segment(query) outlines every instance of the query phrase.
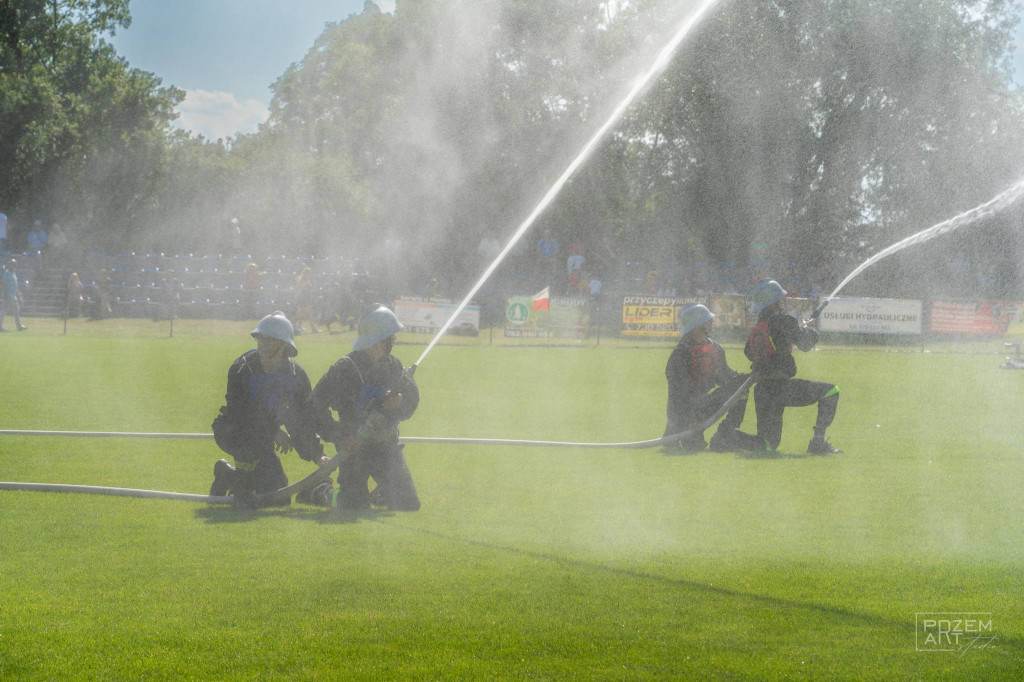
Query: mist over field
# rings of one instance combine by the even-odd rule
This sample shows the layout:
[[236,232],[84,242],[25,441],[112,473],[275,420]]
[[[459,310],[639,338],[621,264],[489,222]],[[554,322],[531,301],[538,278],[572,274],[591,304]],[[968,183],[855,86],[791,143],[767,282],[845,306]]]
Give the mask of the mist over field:
[[[18,14],[22,31],[3,48],[5,87],[19,94],[5,114],[5,157],[16,160],[0,171],[0,209],[9,215],[15,245],[35,219],[68,227],[79,250],[198,253],[230,250],[229,220],[238,217],[247,254],[385,256],[384,241],[401,242],[403,288],[414,292],[439,275],[446,294],[457,297],[484,268],[476,247],[484,235],[504,243],[696,3],[564,1],[537,7],[500,1],[435,3],[407,0],[385,14],[368,2],[363,12],[328,25],[305,56],[274,81],[270,118],[259,132],[218,143],[190,137],[167,126],[182,93],[116,59],[102,37],[128,20],[128,3],[92,0],[99,12],[89,21],[61,13],[55,51],[46,10]],[[958,2],[921,6],[832,1],[817,4],[717,2],[667,68],[553,202],[509,264],[514,273],[530,266],[534,238],[548,228],[564,247],[578,235],[592,251],[591,265],[605,278],[619,277],[629,261],[654,271],[664,259],[686,263],[769,263],[774,274],[791,267],[818,289],[830,288],[863,259],[900,239],[994,197],[1020,179],[1020,95],[1009,74],[1016,6],[1008,3]],[[868,292],[898,289],[916,296],[949,283],[951,243],[903,260],[856,284]],[[975,270],[993,269],[1006,288],[1019,286],[1019,268],[1001,244],[1020,245],[1013,210],[991,220],[960,248]],[[77,77],[88,69],[106,74],[107,94]],[[80,106],[59,108],[60,97],[74,98]]]
[[[408,443],[405,452],[424,505],[416,514],[380,509],[348,516],[302,503],[271,511],[7,490],[0,492],[0,572],[13,578],[0,607],[0,675],[26,676],[543,677],[1019,677],[1024,641],[1018,556],[1022,540],[1020,382],[1003,343],[1021,342],[1024,101],[1010,71],[1020,3],[985,0],[909,3],[857,0],[713,2],[661,70],[586,155],[581,151],[702,1],[625,0],[398,0],[388,13],[373,3],[326,26],[304,56],[274,79],[268,120],[255,132],[213,142],[173,126],[184,92],[120,58],[107,40],[131,21],[128,0],[0,2],[0,210],[8,217],[5,250],[24,262],[29,329],[0,337],[11,361],[0,365],[4,423],[19,429],[204,434],[224,401],[226,368],[250,347],[254,321],[281,309],[296,323],[298,358],[314,384],[353,345],[360,308],[371,302],[448,306],[482,283],[463,336],[403,331],[393,352],[415,375],[424,400],[402,436],[555,441],[549,445]],[[666,360],[679,337],[681,305],[697,299],[721,305],[714,333],[734,370],[748,372],[749,289],[768,276],[788,289],[788,311],[802,317],[841,285],[834,309],[901,318],[880,331],[826,325],[817,349],[795,353],[799,378],[837,384],[842,396],[827,436],[845,453],[807,455],[816,408],[787,408],[781,445],[764,453],[575,447],[579,442],[630,443],[661,437],[666,423]],[[206,494],[220,450],[210,441],[10,435],[0,435],[0,460],[12,479]],[[933,611],[991,613],[1001,648],[964,658],[917,655],[914,614]],[[64,225],[69,243],[32,250],[30,227]],[[630,296],[673,320],[663,325],[629,322]],[[486,282],[478,279],[518,228],[530,228]],[[313,466],[289,454],[284,463],[291,481],[306,477]],[[85,282],[76,315],[66,291],[72,270]],[[575,161],[580,165],[549,204],[539,203]],[[512,307],[539,315],[515,328]],[[752,399],[741,428],[758,431]],[[51,284],[54,310],[40,303]]]

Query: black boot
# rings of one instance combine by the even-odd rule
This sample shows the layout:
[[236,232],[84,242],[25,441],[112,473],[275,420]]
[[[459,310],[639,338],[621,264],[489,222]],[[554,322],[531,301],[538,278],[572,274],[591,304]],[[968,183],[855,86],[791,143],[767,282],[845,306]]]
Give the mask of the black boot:
[[720,427],[710,441],[709,447],[712,451],[719,452],[727,452],[736,449],[736,430]]
[[815,435],[809,443],[807,450],[807,454],[839,454],[843,453],[843,450],[835,448],[822,436]]
[[220,459],[215,463],[214,472],[214,480],[210,489],[209,495],[219,497],[227,495],[237,478],[238,471],[225,459]]

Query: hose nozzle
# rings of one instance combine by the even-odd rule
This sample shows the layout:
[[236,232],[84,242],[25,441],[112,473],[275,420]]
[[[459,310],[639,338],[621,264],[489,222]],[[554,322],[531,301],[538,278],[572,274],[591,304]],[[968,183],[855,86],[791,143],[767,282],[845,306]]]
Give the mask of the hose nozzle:
[[803,320],[805,324],[810,322],[816,319],[821,313],[826,306],[827,306],[831,299],[826,298],[815,308],[809,317]]

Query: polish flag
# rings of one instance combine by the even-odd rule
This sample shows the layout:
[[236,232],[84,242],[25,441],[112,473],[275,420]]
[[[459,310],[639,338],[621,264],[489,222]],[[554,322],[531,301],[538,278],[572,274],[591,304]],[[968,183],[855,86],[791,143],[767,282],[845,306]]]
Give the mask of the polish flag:
[[532,297],[532,311],[536,311],[540,310],[545,311],[549,311],[550,291],[550,285]]

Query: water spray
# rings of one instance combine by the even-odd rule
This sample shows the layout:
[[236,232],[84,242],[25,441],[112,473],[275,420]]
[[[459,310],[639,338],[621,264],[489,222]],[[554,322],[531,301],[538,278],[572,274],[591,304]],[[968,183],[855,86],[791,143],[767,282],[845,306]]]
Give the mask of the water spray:
[[[446,321],[417,360],[406,371],[412,377],[421,363],[488,279],[570,179],[634,101],[667,66],[682,41],[718,0],[705,0],[685,19],[648,68],[639,75],[625,97],[616,107],[517,229],[509,241]],[[629,443],[580,443],[489,439],[422,439],[402,438],[407,442],[467,442],[476,444],[520,445],[598,448],[626,448],[649,447],[673,442],[696,432],[699,427],[701,433],[718,419],[752,383],[752,377],[711,417],[698,427],[682,433],[659,439]],[[257,497],[258,503],[281,498],[306,490],[322,480],[349,455],[340,451],[328,464],[296,483],[280,490]],[[45,488],[14,488],[10,486],[29,486],[34,484],[0,483],[0,489],[37,489],[54,490],[60,487],[63,492],[94,492],[104,494],[151,496],[160,491],[142,491],[130,489],[103,489],[87,486],[78,487],[44,484]],[[198,495],[186,498],[214,502],[224,502],[232,499]],[[49,435],[102,435],[94,432],[39,432]],[[175,437],[206,438],[207,434],[181,434]],[[25,431],[0,431],[4,433],[26,435]],[[139,437],[161,437],[154,434],[132,434]],[[160,434],[166,438],[173,434]]]
[[407,370],[411,376],[438,341],[445,333],[487,280],[543,212],[560,192],[565,184],[589,156],[608,132],[621,118],[629,106],[648,86],[655,76],[664,71],[682,41],[718,0],[704,0],[696,10],[685,19],[672,37],[661,50],[650,67],[639,75],[623,100],[619,103],[605,122],[594,134],[515,232],[512,237],[440,329],[417,360]]
[[816,319],[827,305],[849,282],[866,269],[883,259],[908,247],[925,242],[992,215],[1008,207],[1024,195],[1024,178],[992,199],[978,206],[912,235],[886,248],[870,257],[851,272],[815,309],[806,322]]

